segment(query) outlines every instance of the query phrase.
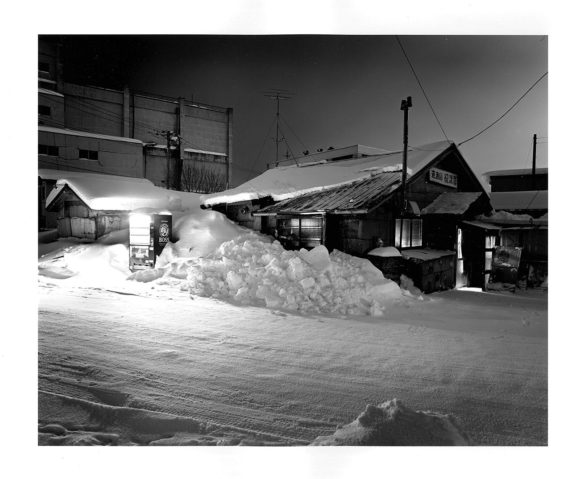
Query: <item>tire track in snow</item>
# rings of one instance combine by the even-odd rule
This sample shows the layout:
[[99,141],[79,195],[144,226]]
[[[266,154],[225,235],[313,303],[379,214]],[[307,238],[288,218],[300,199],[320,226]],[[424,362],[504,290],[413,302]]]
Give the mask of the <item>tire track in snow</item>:
[[[39,369],[50,388],[67,390],[76,396],[92,393],[58,378],[77,378],[71,368],[58,368],[46,360],[55,350],[61,355],[68,354],[78,363],[87,367],[97,367],[103,372],[96,383],[114,380],[120,393],[146,408],[250,430],[304,440],[331,433],[336,425],[350,422],[368,403],[375,404],[397,396],[414,407],[453,413],[460,416],[470,433],[484,443],[543,443],[546,439],[545,379],[546,375],[545,347],[539,339],[509,335],[501,342],[491,339],[491,335],[460,333],[425,327],[411,335],[407,323],[333,318],[322,321],[288,314],[283,320],[267,311],[197,300],[170,301],[151,298],[118,297],[113,308],[107,295],[63,301],[58,291],[52,291],[50,299],[43,297],[39,326]],[[152,306],[163,307],[164,316],[151,311]],[[512,396],[505,400],[496,400],[503,395]]]

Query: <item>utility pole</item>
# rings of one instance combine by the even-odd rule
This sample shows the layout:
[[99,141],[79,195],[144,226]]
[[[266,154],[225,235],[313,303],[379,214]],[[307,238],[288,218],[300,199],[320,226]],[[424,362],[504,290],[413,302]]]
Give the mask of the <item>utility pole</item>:
[[410,96],[406,100],[402,100],[401,104],[401,108],[404,112],[404,121],[403,142],[404,146],[403,153],[402,176],[402,206],[401,204],[403,215],[406,210],[405,202],[406,204],[406,188],[407,166],[408,133],[408,110],[412,105],[412,100]]
[[171,182],[171,142],[172,132],[170,131],[166,131],[166,149],[167,147],[166,154],[167,165],[166,172],[166,188],[170,190]]
[[406,213],[406,188],[407,166],[408,133],[408,110],[412,105],[412,100],[409,95],[406,100],[402,100],[400,109],[404,111],[404,117],[403,146],[402,181],[401,204],[400,234],[399,243],[399,247],[402,248],[403,226],[403,219]]
[[536,152],[537,138],[537,134],[533,134],[533,153],[532,174],[532,184],[533,190],[536,190]]

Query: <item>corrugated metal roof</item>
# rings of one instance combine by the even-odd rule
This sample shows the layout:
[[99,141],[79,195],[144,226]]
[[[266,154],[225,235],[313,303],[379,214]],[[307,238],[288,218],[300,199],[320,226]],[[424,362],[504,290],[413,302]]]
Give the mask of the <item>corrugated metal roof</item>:
[[445,214],[460,215],[466,212],[471,205],[485,193],[479,192],[448,192],[440,195],[430,204],[423,209],[420,213],[425,215],[430,214]]
[[295,197],[264,208],[254,214],[260,215],[283,214],[304,214],[316,212],[331,212],[366,211],[371,210],[377,206],[391,193],[399,187],[401,175],[399,171],[383,173],[345,185]]

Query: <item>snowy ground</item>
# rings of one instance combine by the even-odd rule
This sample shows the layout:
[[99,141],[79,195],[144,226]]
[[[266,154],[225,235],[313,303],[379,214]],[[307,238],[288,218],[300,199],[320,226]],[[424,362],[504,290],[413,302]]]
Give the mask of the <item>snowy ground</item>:
[[303,445],[352,421],[370,404],[374,406],[396,397],[412,409],[454,414],[475,445],[538,445],[547,444],[547,293],[500,294],[456,291],[430,295],[426,301],[394,303],[384,316],[304,315],[253,306],[241,306],[210,298],[191,297],[178,287],[179,279],[165,284],[128,282],[121,289],[69,284],[59,279],[41,277],[39,281],[39,444],[258,444]]
[[[155,269],[131,274],[128,268],[128,231],[115,232],[91,244],[74,239],[39,244],[38,283],[38,443],[42,445],[288,445],[325,444],[394,444],[394,437],[384,433],[389,417],[397,415],[409,424],[408,431],[422,431],[422,425],[445,424],[439,444],[512,445],[547,445],[547,295],[545,291],[506,293],[451,291],[424,297],[406,280],[399,285],[387,279],[368,261],[318,247],[311,251],[287,251],[272,239],[237,226],[218,213],[200,209],[198,195],[182,194],[182,209],[174,211],[174,242],[165,247]],[[431,444],[427,435],[409,439],[404,428],[389,423],[406,444]],[[415,411],[432,411],[430,416]]]

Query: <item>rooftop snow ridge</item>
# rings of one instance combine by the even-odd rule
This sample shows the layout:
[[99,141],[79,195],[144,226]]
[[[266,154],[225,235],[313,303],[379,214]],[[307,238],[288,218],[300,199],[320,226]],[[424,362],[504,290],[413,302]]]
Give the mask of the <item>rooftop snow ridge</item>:
[[[267,170],[260,175],[234,188],[225,191],[207,195],[202,195],[201,200],[206,207],[222,203],[234,203],[270,197],[277,201],[299,195],[344,185],[370,177],[373,173],[401,171],[402,161],[402,152],[384,152],[386,153],[353,158],[344,158],[339,161],[323,161],[306,164],[282,166]],[[409,174],[415,174],[452,145],[448,142],[438,142],[420,147],[409,148],[407,160],[407,166]],[[338,151],[333,149],[330,153]]]

